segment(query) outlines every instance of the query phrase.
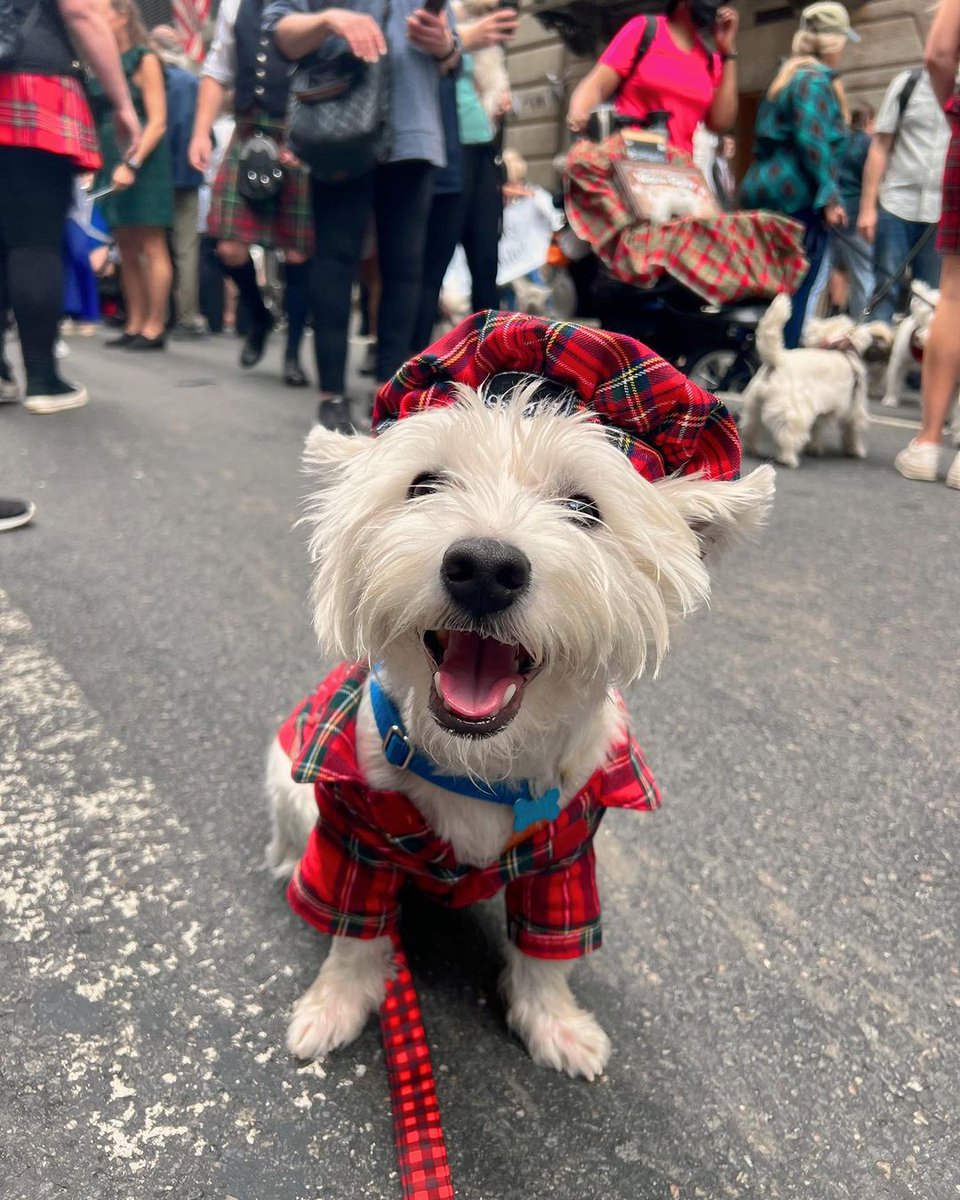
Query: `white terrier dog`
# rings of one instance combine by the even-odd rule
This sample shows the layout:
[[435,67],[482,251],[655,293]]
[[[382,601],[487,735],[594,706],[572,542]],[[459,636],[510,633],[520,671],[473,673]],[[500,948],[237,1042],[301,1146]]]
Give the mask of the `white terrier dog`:
[[[278,876],[288,876],[313,838],[287,893],[298,912],[335,937],[318,977],[295,1005],[287,1045],[299,1057],[320,1057],[354,1039],[383,1000],[394,946],[367,897],[378,889],[395,902],[390,864],[370,865],[382,815],[388,841],[407,850],[412,839],[456,884],[521,870],[527,843],[517,812],[534,797],[554,852],[575,819],[586,822],[585,841],[562,858],[565,869],[594,878],[591,839],[598,810],[583,798],[604,779],[614,754],[636,786],[636,752],[615,689],[661,661],[673,621],[706,602],[711,587],[704,555],[762,520],[773,498],[773,470],[762,466],[740,481],[677,475],[652,482],[643,477],[590,411],[574,412],[535,378],[498,396],[458,386],[454,403],[407,414],[375,437],[344,436],[316,427],[307,440],[305,460],[322,487],[313,498],[314,624],[323,649],[377,667],[343,668],[329,687],[324,712],[311,718],[322,734],[305,748],[295,731],[276,739],[269,752],[267,786],[274,824],[267,860]],[[526,951],[554,935],[532,925],[510,944],[503,979],[508,1021],[537,1063],[591,1079],[604,1071],[610,1042],[593,1016],[578,1006],[566,981],[574,959],[593,945],[538,955]],[[350,750],[373,801],[367,807],[346,770],[327,763],[297,778],[320,778],[316,787],[291,780],[291,761],[314,763],[331,724],[354,711]],[[349,913],[333,912],[326,889],[344,885],[343,862],[361,843],[348,870],[368,870],[371,881]],[[489,786],[528,797],[498,804],[468,793]],[[548,887],[551,873],[522,875],[521,888]],[[399,793],[405,809],[394,827],[387,800]],[[552,331],[571,328],[502,315]],[[339,847],[318,849],[321,838],[333,836]],[[301,729],[306,707],[288,730]],[[395,379],[410,387],[407,367]]]
[[896,329],[887,369],[885,391],[881,401],[882,406],[895,407],[899,405],[908,373],[919,368],[930,327],[939,298],[939,291],[915,279],[911,284],[911,296],[909,310]]
[[743,394],[743,434],[745,447],[756,455],[761,428],[765,426],[774,440],[776,461],[796,469],[804,449],[821,454],[823,426],[833,417],[841,424],[844,452],[854,457],[865,457],[864,432],[868,419],[866,400],[866,371],[858,355],[873,338],[868,326],[855,326],[849,333],[851,351],[805,348],[786,350],[782,334],[791,312],[791,300],[784,293],[775,297],[757,327],[757,349],[762,365]]

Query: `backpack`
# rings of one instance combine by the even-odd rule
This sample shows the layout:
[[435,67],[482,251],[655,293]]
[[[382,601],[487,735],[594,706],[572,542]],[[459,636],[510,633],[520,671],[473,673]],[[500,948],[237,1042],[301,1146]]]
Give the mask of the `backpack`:
[[911,98],[923,74],[923,67],[916,67],[910,71],[898,98],[897,130],[902,123]]
[[19,55],[27,35],[39,19],[42,0],[36,0],[26,13],[18,12],[15,0],[0,0],[0,70],[15,67]]
[[614,132],[614,101],[626,85],[649,50],[657,31],[657,16],[649,14],[645,16],[645,27],[637,46],[629,71],[621,81],[615,93],[604,103],[593,109],[587,123],[586,136],[593,141],[599,141]]

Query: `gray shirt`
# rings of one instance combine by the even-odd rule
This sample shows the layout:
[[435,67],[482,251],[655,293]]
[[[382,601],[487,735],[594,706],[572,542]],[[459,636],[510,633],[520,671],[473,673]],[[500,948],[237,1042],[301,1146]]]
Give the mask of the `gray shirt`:
[[[406,35],[406,19],[422,5],[422,0],[391,0],[386,31],[391,90],[391,152],[388,161],[425,160],[437,166],[444,166],[446,161],[439,105],[438,87],[439,71],[436,61],[410,44]],[[330,6],[323,0],[272,0],[264,14],[264,28],[271,32],[285,15],[317,13]],[[385,7],[383,0],[344,0],[336,6],[372,15],[382,27]]]
[[942,177],[949,138],[948,122],[934,94],[927,72],[922,73],[905,109],[902,121],[898,123],[900,95],[911,72],[905,71],[895,77],[887,90],[876,123],[876,133],[896,135],[879,192],[879,202],[886,211],[904,220],[935,224],[940,218]]

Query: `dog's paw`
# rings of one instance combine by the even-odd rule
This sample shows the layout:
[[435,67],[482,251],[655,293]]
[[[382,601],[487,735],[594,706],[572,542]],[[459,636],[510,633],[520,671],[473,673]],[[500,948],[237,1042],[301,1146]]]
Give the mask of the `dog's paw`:
[[890,394],[885,394],[880,401],[881,406],[886,407],[897,407],[899,403],[898,396]]
[[507,1018],[509,1025],[525,1044],[534,1062],[575,1077],[581,1076],[591,1081],[603,1073],[611,1052],[611,1041],[592,1014],[578,1008],[558,1014],[541,1005],[522,1006],[518,1005],[508,1011]]
[[373,1009],[368,997],[339,984],[318,980],[296,1001],[287,1031],[286,1043],[289,1051],[298,1058],[305,1059],[323,1058],[329,1053],[352,1042],[358,1037]]
[[799,468],[800,462],[797,454],[777,454],[777,462],[781,465],[793,469]]

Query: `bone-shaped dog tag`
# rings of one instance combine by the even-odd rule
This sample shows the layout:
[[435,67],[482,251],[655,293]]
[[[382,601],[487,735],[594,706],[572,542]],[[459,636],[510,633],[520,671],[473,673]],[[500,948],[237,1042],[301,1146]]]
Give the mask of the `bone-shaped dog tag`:
[[538,822],[555,820],[560,815],[559,799],[561,791],[557,788],[552,788],[538,798],[534,799],[519,798],[513,805],[514,819],[514,832],[522,832]]

